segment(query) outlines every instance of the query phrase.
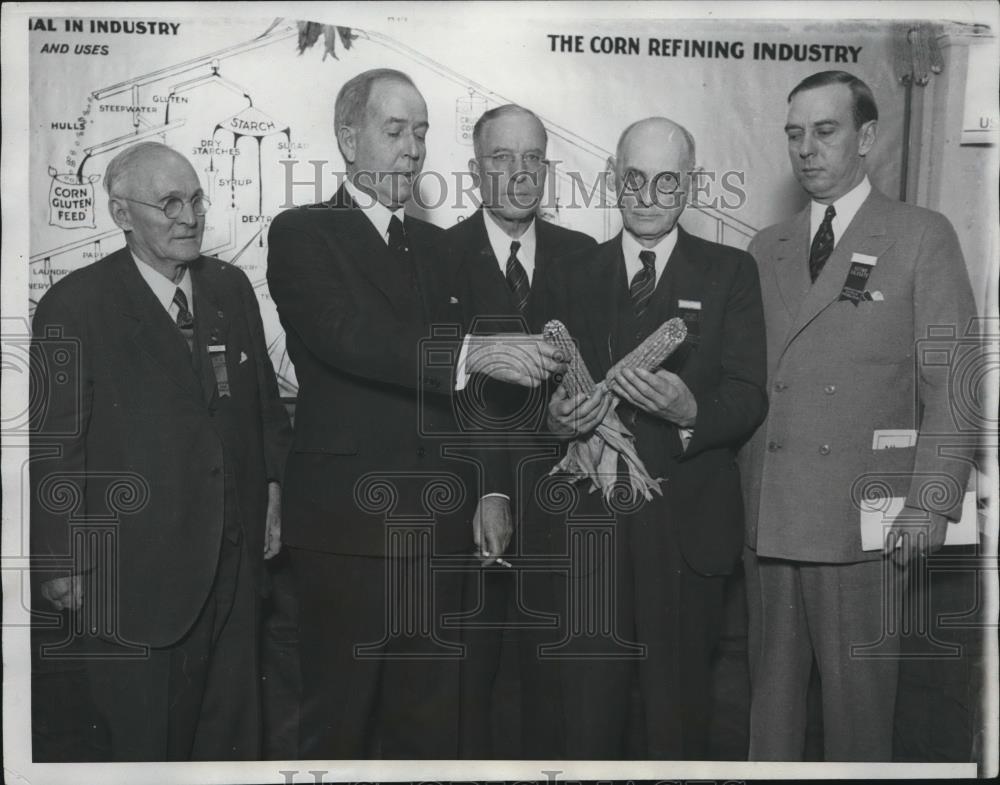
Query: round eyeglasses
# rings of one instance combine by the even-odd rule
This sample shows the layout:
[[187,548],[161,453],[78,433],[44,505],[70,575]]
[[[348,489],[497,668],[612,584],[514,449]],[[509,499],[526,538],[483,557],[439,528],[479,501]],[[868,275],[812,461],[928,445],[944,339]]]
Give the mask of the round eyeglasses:
[[[657,194],[666,196],[678,192],[681,184],[679,173],[668,171],[663,171],[655,175],[652,179],[653,188]],[[623,186],[626,190],[636,192],[642,191],[646,184],[646,177],[641,172],[630,170],[625,173]]]
[[195,216],[200,217],[206,215],[211,203],[209,199],[201,194],[188,200],[183,200],[177,197],[170,197],[161,204],[151,203],[127,197],[113,197],[158,209],[162,211],[168,219],[176,219],[182,212],[186,204],[190,203]]

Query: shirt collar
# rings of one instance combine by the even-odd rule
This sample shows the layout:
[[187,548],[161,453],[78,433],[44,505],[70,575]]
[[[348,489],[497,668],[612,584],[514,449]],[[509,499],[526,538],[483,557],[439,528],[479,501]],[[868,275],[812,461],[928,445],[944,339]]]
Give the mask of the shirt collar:
[[643,266],[639,256],[640,252],[647,250],[654,252],[656,256],[655,262],[656,282],[658,283],[668,261],[676,246],[678,235],[677,225],[653,247],[648,249],[642,246],[637,239],[626,230],[622,231],[622,249],[629,282]]
[[388,244],[388,232],[391,219],[394,214],[402,222],[405,215],[403,207],[391,210],[369,194],[361,191],[348,179],[344,184],[347,191],[355,203],[362,211],[379,233],[383,240]]
[[489,242],[502,273],[506,274],[506,263],[509,256],[511,243],[515,241],[521,243],[517,253],[517,257],[528,276],[529,282],[532,280],[537,242],[536,231],[536,223],[534,219],[520,237],[512,238],[502,229],[493,217],[489,210],[484,209],[484,222]]
[[[835,209],[836,214],[832,222],[835,244],[837,243],[870,193],[872,188],[869,178],[866,174],[862,181],[850,191],[831,204]],[[825,215],[828,206],[812,200],[810,216],[810,238],[814,237]]]
[[150,265],[140,260],[133,251],[131,254],[134,262],[141,276],[165,310],[170,313],[176,288],[180,288],[184,293],[187,299],[189,313],[194,314],[194,305],[192,281],[189,269],[186,266],[180,282],[176,283],[157,271]]

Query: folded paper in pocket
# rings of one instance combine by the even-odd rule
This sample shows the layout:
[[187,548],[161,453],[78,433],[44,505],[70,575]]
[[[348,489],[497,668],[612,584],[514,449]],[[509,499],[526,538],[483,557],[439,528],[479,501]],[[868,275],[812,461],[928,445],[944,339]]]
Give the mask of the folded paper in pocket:
[[917,431],[913,429],[878,429],[874,431],[873,437],[872,450],[915,447],[917,440]]
[[[905,497],[890,497],[878,500],[877,504],[862,503],[860,515],[862,550],[867,551],[881,550],[884,546],[886,537],[905,503]],[[964,497],[961,520],[948,522],[945,546],[977,544],[978,540],[978,517],[975,492],[967,491]]]

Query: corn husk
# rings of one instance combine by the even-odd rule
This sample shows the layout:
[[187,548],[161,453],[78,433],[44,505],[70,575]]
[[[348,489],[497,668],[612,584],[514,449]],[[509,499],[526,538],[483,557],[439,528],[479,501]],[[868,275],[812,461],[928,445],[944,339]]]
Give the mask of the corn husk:
[[[651,500],[653,492],[662,495],[659,485],[660,480],[655,480],[649,475],[635,449],[634,437],[622,422],[612,406],[593,432],[584,438],[571,441],[563,458],[549,473],[565,473],[575,480],[591,482],[590,492],[600,491],[606,500],[610,500],[617,482],[619,457],[625,460],[633,500],[640,495],[647,500]],[[544,339],[561,349],[568,362],[568,367],[562,383],[568,395],[574,396],[580,393],[592,394],[596,386],[565,326],[556,319],[547,323],[543,331]]]

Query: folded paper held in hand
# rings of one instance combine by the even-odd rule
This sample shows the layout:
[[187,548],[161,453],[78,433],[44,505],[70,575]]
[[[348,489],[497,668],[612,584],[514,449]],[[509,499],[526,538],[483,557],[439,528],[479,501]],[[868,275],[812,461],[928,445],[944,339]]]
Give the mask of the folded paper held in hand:
[[[659,484],[662,480],[651,478],[635,449],[635,438],[622,422],[615,410],[616,401],[592,433],[570,443],[565,456],[549,473],[565,472],[575,480],[590,479],[592,492],[600,489],[606,498],[611,497],[618,475],[618,458],[623,458],[627,467],[633,499],[641,494],[647,501],[652,499],[652,492],[662,495]],[[684,340],[688,331],[681,318],[672,318],[663,324],[638,347],[623,358],[609,371],[608,375],[623,368],[639,368],[653,372]],[[556,319],[545,324],[543,338],[561,349],[568,360],[568,367],[562,383],[567,394],[572,397],[582,393],[590,395],[599,387],[593,380],[565,326]]]

